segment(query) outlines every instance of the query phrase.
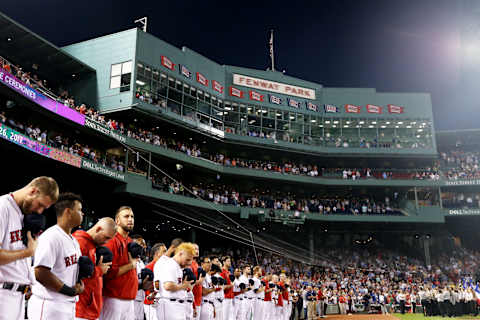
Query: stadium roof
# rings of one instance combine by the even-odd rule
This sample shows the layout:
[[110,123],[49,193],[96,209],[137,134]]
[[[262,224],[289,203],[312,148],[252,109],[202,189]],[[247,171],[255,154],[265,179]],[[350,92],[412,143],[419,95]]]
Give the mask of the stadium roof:
[[28,66],[35,64],[39,66],[38,74],[46,75],[52,78],[61,78],[70,77],[74,74],[79,75],[83,73],[95,72],[94,69],[78,60],[53,44],[11,19],[7,16],[0,12],[0,55],[13,63]]

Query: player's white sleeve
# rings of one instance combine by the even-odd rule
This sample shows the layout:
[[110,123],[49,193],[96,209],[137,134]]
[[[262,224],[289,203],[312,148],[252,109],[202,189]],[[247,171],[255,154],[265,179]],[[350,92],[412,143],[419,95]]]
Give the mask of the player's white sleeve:
[[0,246],[1,246],[4,240],[7,230],[7,224],[8,226],[6,219],[7,221],[7,212],[4,208],[0,207]]
[[50,233],[48,234],[42,234],[38,239],[38,244],[35,252],[34,261],[34,267],[43,266],[52,269],[55,263],[56,259],[56,254],[57,246],[52,237],[49,237]]

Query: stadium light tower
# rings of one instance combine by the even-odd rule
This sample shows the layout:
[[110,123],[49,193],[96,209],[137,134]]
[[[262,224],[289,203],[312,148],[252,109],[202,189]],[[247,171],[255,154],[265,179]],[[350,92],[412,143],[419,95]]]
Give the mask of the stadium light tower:
[[143,18],[138,19],[133,22],[136,23],[141,23],[142,25],[142,30],[145,32],[147,32],[147,17],[143,17]]

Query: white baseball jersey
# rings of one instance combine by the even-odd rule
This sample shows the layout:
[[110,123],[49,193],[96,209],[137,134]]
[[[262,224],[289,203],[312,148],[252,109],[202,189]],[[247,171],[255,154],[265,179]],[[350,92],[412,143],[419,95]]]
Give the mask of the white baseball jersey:
[[[239,278],[235,278],[234,282],[233,283],[233,291],[234,293],[241,292],[240,286],[241,280],[240,282]],[[243,298],[244,294],[237,294],[239,295],[235,295],[235,297],[242,298]]]
[[[66,285],[72,287],[77,283],[78,275],[78,258],[82,255],[78,241],[73,236],[68,234],[58,225],[54,225],[46,230],[38,239],[38,244],[34,258],[34,267],[41,266],[47,267],[56,277]],[[32,293],[40,298],[62,302],[74,302],[75,298],[51,290],[36,282],[32,288]]]
[[[21,250],[26,248],[22,241],[23,215],[20,209],[10,193],[0,197],[0,249],[11,251],[14,250]],[[29,257],[24,259],[20,259],[4,265],[0,265],[0,282],[11,282],[21,284],[34,284],[34,276],[31,270],[31,258]]]
[[[203,288],[212,289],[213,287],[211,275],[207,273],[202,285]],[[203,299],[213,302],[215,298],[215,291],[208,293],[208,295],[203,295]],[[203,300],[202,303],[203,305]]]
[[[220,286],[220,290],[216,291],[215,292],[215,299],[219,299],[223,300],[224,298],[224,294],[223,285],[222,287],[219,283],[218,286],[219,288]],[[216,273],[215,276],[220,279],[223,279],[220,273]]]
[[[139,284],[140,284],[141,278],[141,272],[145,267],[145,265],[143,261],[139,259],[136,265],[136,270]],[[137,290],[137,295],[135,299],[137,301],[142,301],[142,304],[145,298],[145,291],[139,288],[138,292]],[[150,280],[152,280],[151,278]]]
[[183,272],[178,263],[172,258],[164,257],[166,258],[161,257],[155,264],[154,269],[154,280],[155,290],[158,291],[157,297],[169,298],[180,299],[186,299],[186,290],[179,290],[175,292],[165,290],[163,285],[167,282],[172,282],[178,285],[181,285],[183,281]]
[[[258,289],[260,288],[262,284],[260,279],[256,277],[251,278],[254,280],[254,289]],[[258,293],[254,293],[256,298],[259,298],[264,299],[264,291]]]
[[[244,285],[248,288],[250,286],[249,282],[249,278],[242,274],[239,278],[240,282],[246,284]],[[252,298],[256,295],[253,292],[253,290],[248,290],[250,291],[246,291],[244,295],[248,298]]]

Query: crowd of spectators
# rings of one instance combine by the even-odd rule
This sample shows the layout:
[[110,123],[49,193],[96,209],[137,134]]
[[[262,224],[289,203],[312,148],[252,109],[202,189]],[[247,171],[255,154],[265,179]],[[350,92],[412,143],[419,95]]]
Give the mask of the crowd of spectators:
[[278,193],[262,192],[257,189],[249,193],[241,194],[231,186],[220,184],[205,184],[191,185],[186,187],[193,192],[191,194],[184,186],[181,182],[176,182],[164,177],[152,176],[152,186],[156,189],[169,193],[182,195],[192,197],[197,197],[207,201],[219,204],[255,208],[261,208],[277,210],[290,211],[301,213],[317,213],[326,215],[330,214],[375,215],[401,215],[402,213],[394,207],[396,201],[391,201],[389,197],[385,197],[384,201],[380,201],[367,196],[359,197],[320,197],[314,196],[307,198],[290,193]]
[[455,180],[462,179],[473,179],[480,178],[479,162],[480,158],[480,152],[471,152],[463,151],[457,150],[459,151],[441,152],[440,155],[441,161],[444,168],[444,172],[445,176],[449,179]]
[[17,120],[13,115],[7,115],[5,111],[0,111],[0,123],[4,124],[9,127],[19,132],[24,134],[33,140],[61,150],[87,159],[94,162],[121,172],[124,172],[124,165],[116,156],[109,154],[82,142],[78,137],[53,131],[54,130],[49,131],[42,127],[37,123],[26,122],[21,120]]
[[463,209],[480,208],[480,193],[466,193],[460,192],[458,193],[446,193],[442,195],[442,199],[443,207],[448,208],[459,208]]

